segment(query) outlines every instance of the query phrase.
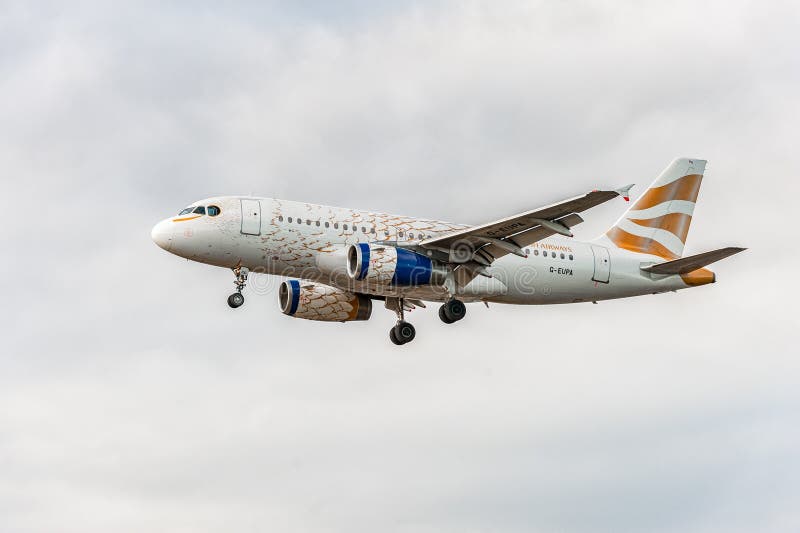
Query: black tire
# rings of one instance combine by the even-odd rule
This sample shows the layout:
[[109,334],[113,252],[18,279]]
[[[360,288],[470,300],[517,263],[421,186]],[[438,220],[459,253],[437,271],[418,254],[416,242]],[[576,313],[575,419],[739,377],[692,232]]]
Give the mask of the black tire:
[[412,341],[415,337],[416,334],[414,326],[412,324],[403,321],[398,323],[393,329],[394,334],[397,339],[401,344],[405,344]]
[[395,330],[393,327],[391,330],[390,328],[389,336],[392,342],[396,345],[402,345],[402,341],[398,340],[395,334]]
[[240,307],[244,302],[244,296],[240,293],[237,292],[230,295],[227,301],[229,306],[234,309]]
[[466,314],[466,307],[464,303],[456,299],[452,299],[444,304],[444,314],[451,322],[455,322],[460,320],[464,318]]
[[446,324],[452,324],[453,322],[447,316],[445,308],[447,306],[444,304],[439,308],[439,312],[438,312],[440,320]]

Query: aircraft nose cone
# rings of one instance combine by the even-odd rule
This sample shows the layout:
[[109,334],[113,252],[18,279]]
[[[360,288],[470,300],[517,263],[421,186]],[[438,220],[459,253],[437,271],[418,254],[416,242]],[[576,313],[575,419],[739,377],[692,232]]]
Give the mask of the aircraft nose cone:
[[151,232],[151,238],[158,246],[167,251],[170,249],[173,239],[173,234],[172,221],[168,219],[155,224]]

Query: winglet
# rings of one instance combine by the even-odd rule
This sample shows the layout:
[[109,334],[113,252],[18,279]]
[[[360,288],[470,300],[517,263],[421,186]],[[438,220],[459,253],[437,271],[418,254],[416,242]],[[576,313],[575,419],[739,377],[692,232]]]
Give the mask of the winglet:
[[630,184],[628,185],[623,187],[615,190],[616,193],[623,197],[623,199],[627,202],[631,201],[630,200],[630,191],[635,184]]

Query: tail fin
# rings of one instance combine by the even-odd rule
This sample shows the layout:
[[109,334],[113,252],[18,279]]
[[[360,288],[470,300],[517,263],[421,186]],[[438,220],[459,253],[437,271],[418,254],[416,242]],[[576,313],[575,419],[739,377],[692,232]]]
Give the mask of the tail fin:
[[706,164],[705,160],[681,158],[675,160],[664,170],[650,187],[630,208],[605,235],[617,247],[639,253],[655,255],[668,260],[681,258]]

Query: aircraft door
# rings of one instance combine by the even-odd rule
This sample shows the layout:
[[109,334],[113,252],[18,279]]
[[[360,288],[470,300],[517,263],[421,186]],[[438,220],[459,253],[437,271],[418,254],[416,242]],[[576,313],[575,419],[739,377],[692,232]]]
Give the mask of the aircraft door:
[[610,255],[608,249],[602,246],[593,245],[591,246],[594,258],[594,271],[592,280],[603,283],[608,283],[610,278]]
[[241,233],[252,235],[260,235],[261,213],[260,204],[259,200],[243,199],[241,201],[241,211],[242,215],[241,222]]

